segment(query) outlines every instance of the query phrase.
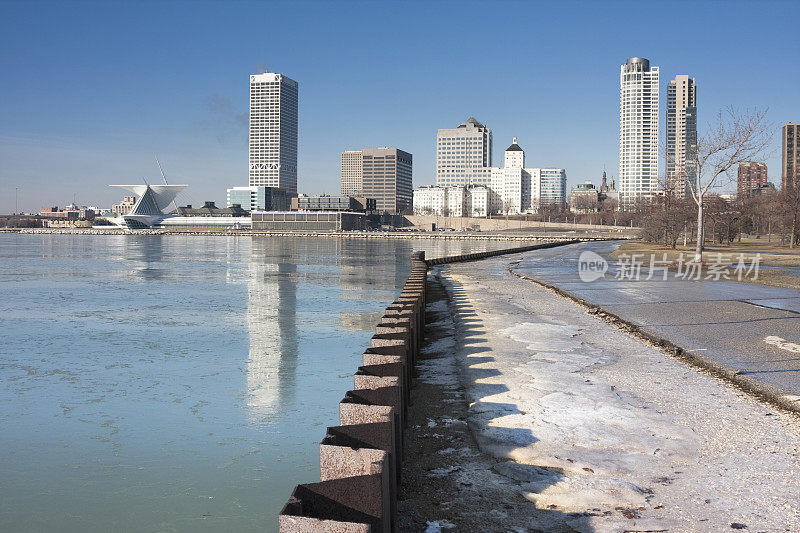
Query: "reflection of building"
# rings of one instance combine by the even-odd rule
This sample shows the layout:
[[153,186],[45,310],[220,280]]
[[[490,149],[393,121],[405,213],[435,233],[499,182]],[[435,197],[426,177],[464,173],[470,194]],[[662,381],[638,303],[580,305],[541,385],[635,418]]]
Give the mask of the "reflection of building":
[[634,203],[637,199],[650,196],[658,189],[658,166],[659,106],[659,67],[650,67],[649,60],[637,57],[631,57],[620,68],[620,151],[619,168],[620,200],[625,206]]
[[764,190],[769,189],[769,184],[767,174],[767,167],[766,163],[750,162],[740,163],[738,167],[737,182],[737,198],[742,199],[760,195]]
[[341,186],[342,196],[361,196],[375,199],[377,210],[382,213],[399,214],[412,206],[412,154],[395,148],[378,148],[343,152],[341,159]]
[[297,267],[290,258],[288,262],[273,263],[274,258],[284,255],[281,250],[273,250],[272,247],[293,246],[288,240],[270,241],[253,239],[249,266],[247,318],[250,346],[250,351],[247,363],[247,403],[251,420],[257,423],[278,413],[285,398],[294,394],[298,349],[296,314]]
[[782,129],[782,146],[781,150],[782,158],[782,185],[783,189],[789,189],[795,187],[800,187],[800,123],[786,123]]
[[679,197],[685,197],[691,194],[689,187],[696,188],[695,156],[697,147],[697,111],[695,79],[685,75],[677,75],[668,85],[666,121],[666,189]]
[[436,185],[448,187],[475,185],[490,186],[492,159],[492,131],[471,116],[467,121],[453,129],[439,129],[437,133],[437,152]]
[[298,83],[282,74],[272,73],[250,75],[249,175],[249,186],[265,186],[285,189],[290,195],[297,194],[298,98]]
[[239,204],[244,209],[250,211],[286,211],[290,209],[290,197],[285,190],[277,188],[264,186],[254,186],[252,187],[235,187],[227,189],[227,206],[230,207],[235,204]]

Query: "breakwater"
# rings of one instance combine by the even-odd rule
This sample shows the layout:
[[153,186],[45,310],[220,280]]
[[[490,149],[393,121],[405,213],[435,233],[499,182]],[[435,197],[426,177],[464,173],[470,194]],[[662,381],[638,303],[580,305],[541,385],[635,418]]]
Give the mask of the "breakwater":
[[397,495],[402,472],[403,433],[415,364],[424,339],[428,267],[435,265],[475,260],[506,254],[565,245],[580,241],[564,240],[508,249],[457,255],[425,260],[425,252],[413,252],[411,259],[411,272],[398,299],[386,309],[363,356],[363,363],[354,374],[354,389],[346,392],[339,405],[339,425],[328,428],[319,446],[320,482],[297,485],[278,516],[280,533],[308,533],[314,531],[333,531],[345,533],[388,533],[395,530]]

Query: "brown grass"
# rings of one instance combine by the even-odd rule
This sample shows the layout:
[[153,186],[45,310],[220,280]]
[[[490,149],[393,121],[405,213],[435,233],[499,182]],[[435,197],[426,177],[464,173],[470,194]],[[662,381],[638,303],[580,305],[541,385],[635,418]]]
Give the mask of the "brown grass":
[[[715,244],[706,246],[703,255],[703,264],[709,264],[718,262],[718,254],[722,255],[724,262],[737,263],[741,254],[746,264],[750,264],[757,254],[761,254],[760,267],[778,267],[774,268],[760,269],[756,280],[749,278],[741,280],[746,282],[785,288],[800,288],[800,275],[792,273],[791,267],[800,267],[800,249],[780,245],[778,239],[769,244],[766,238],[755,238],[751,237],[727,245],[721,245]],[[679,245],[675,250],[658,244],[639,241],[633,241],[622,244],[612,255],[612,259],[618,259],[624,254],[642,254],[645,265],[649,263],[651,254],[655,254],[655,258],[660,261],[665,253],[667,260],[673,263],[673,269],[677,264],[681,252],[687,260],[694,254],[694,245],[684,247]],[[785,271],[779,267],[787,267]]]

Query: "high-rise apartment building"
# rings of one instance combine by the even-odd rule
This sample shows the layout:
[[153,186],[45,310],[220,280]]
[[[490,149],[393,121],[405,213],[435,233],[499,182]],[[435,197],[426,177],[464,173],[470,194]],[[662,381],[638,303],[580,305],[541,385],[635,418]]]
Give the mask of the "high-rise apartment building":
[[627,58],[626,64],[620,66],[620,153],[619,170],[620,200],[623,205],[630,205],[640,198],[652,195],[658,187],[659,96],[659,68],[650,66],[649,60],[637,57]]
[[750,162],[740,163],[738,167],[737,186],[737,199],[743,199],[758,195],[768,187],[767,166],[765,163]]
[[481,185],[488,186],[491,181],[492,151],[492,131],[472,117],[466,121],[454,129],[439,129],[437,133],[437,157],[436,180],[437,185],[449,187],[456,186]]
[[800,187],[800,123],[786,123],[782,129],[782,187],[785,189],[789,188]]
[[342,196],[363,196],[376,200],[376,211],[399,214],[412,207],[413,196],[412,177],[412,154],[395,148],[377,148],[342,152],[341,183]]
[[697,112],[695,79],[685,75],[678,75],[668,84],[667,93],[666,130],[666,190],[681,198],[691,194],[689,187],[696,189],[697,181],[695,157],[697,146]]
[[249,186],[266,186],[284,189],[292,195],[297,195],[298,83],[282,74],[272,73],[250,75],[249,163]]
[[363,194],[362,170],[362,150],[357,151],[346,151],[341,153],[341,192],[342,196],[359,196]]

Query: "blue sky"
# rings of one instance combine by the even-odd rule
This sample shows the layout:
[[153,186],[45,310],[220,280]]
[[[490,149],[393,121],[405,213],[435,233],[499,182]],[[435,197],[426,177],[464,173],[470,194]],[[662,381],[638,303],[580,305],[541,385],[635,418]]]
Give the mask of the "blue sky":
[[800,121],[800,2],[45,2],[0,2],[0,213],[13,211],[15,187],[19,187],[20,208],[28,211],[77,200],[80,204],[109,206],[122,195],[107,184],[160,180],[153,154],[159,156],[170,182],[191,185],[178,201],[197,204],[210,199],[224,204],[226,187],[247,184],[248,75],[261,65],[299,81],[299,190],[308,193],[339,193],[339,152],[364,147],[393,146],[413,153],[415,186],[434,182],[436,128],[453,127],[473,115],[493,130],[496,164],[515,135],[526,152],[528,166],[566,167],[569,185],[617,172],[619,66],[629,56],[644,56],[661,69],[662,131],[667,82],[678,73],[696,76],[701,128],[723,106],[769,107],[769,120],[775,124],[775,151],[768,159],[770,181],[779,182],[779,126],[786,121]]

